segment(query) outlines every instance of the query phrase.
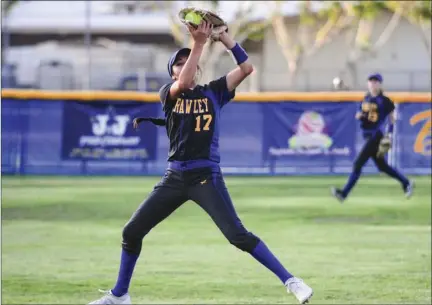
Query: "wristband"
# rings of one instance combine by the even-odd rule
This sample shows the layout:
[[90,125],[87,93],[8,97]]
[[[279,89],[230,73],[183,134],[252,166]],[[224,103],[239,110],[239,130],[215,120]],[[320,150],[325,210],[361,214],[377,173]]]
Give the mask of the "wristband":
[[237,43],[236,44],[231,50],[230,50],[236,61],[238,65],[239,65],[245,62],[248,58],[248,56],[245,50]]

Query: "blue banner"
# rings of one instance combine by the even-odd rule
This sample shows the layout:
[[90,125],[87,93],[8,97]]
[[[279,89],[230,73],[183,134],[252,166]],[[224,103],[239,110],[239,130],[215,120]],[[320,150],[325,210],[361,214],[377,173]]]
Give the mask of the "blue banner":
[[397,155],[400,167],[414,173],[431,173],[432,139],[432,117],[431,104],[421,103],[412,104],[404,103],[398,106],[397,135]]
[[[132,129],[132,119],[137,116],[163,116],[160,103],[144,103],[128,100],[118,101],[104,100],[80,102],[76,100],[57,100],[48,102],[40,99],[22,99],[3,98],[1,104],[2,174],[109,175],[159,175],[165,172],[169,143],[165,129],[144,122],[138,131]],[[347,174],[351,171],[354,159],[364,144],[358,122],[354,118],[359,103],[354,102],[290,101],[264,103],[255,101],[232,103],[225,108],[221,116],[220,142],[221,168],[225,174],[294,175],[314,175]],[[397,104],[397,119],[390,162],[406,174],[431,174],[432,141],[431,132],[431,103],[407,103]],[[363,173],[378,173],[375,165],[371,160],[366,167]]]
[[264,161],[277,162],[279,172],[294,172],[301,167],[303,171],[318,172],[338,172],[334,168],[340,166],[347,167],[355,155],[356,129],[357,125],[354,120],[356,109],[356,103],[304,103],[287,102],[283,103],[271,103],[264,105],[264,126],[263,143]]
[[101,102],[93,103],[65,102],[63,110],[62,158],[66,160],[156,160],[157,134],[157,127],[150,124],[142,124],[138,132],[133,129],[132,123],[134,118],[138,116],[157,116],[159,104]]

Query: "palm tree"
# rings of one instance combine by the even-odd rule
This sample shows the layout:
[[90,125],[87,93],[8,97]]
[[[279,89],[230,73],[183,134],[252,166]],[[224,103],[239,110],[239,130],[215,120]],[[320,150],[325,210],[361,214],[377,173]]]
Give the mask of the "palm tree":
[[404,1],[409,3],[409,9],[403,11],[403,16],[413,24],[417,26],[421,32],[424,45],[428,53],[429,60],[431,57],[431,43],[430,39],[431,35],[431,24],[432,12],[431,1]]
[[18,0],[2,0],[1,2],[2,14],[6,14],[7,15],[12,7],[17,3],[20,1]]
[[[358,78],[357,67],[358,63],[377,53],[389,40],[399,24],[403,16],[403,12],[407,9],[409,1],[364,1],[358,2],[344,1],[344,6],[347,12],[356,17],[350,29],[351,36],[348,56],[346,64],[347,69],[350,74],[352,83],[355,87],[358,83]],[[387,24],[374,42],[371,39],[373,30],[377,30],[374,24],[380,15],[387,11],[393,12]]]
[[330,1],[324,2],[322,7],[317,11],[312,10],[312,1],[301,1],[299,9],[299,19],[296,35],[290,34],[288,25],[282,12],[281,6],[288,1],[269,1],[270,5],[276,6],[276,13],[273,17],[272,24],[276,39],[286,60],[289,73],[288,84],[290,88],[295,87],[298,72],[306,58],[314,54],[326,45],[330,43],[347,29],[351,25],[354,20],[354,16],[346,13],[340,1]]

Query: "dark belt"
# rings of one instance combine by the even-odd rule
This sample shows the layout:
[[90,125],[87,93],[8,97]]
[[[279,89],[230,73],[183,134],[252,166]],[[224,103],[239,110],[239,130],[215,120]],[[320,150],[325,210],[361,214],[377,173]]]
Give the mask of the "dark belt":
[[207,160],[190,160],[186,161],[172,161],[168,162],[168,168],[174,170],[185,171],[200,168],[210,167],[213,169],[218,169],[219,167],[219,163],[213,161]]

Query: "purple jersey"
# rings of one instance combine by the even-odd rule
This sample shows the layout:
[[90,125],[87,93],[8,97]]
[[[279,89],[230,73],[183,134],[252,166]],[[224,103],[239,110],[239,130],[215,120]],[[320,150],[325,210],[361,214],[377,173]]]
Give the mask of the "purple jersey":
[[361,127],[364,133],[373,133],[379,130],[383,131],[384,126],[388,116],[395,108],[393,102],[386,96],[382,94],[382,93],[374,97],[368,93],[365,97],[360,106],[363,113],[365,117],[361,122]]

